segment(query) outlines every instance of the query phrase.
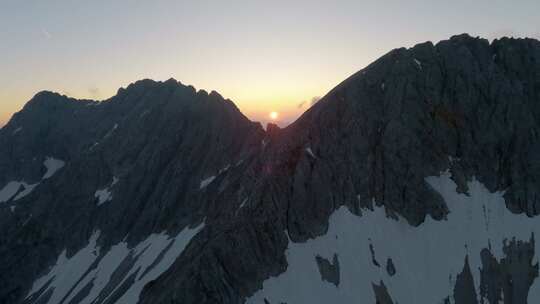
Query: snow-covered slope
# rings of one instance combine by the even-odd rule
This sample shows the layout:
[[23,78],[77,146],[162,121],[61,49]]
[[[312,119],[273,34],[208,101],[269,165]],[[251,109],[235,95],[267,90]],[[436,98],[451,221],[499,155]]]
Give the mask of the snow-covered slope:
[[145,285],[155,279],[169,268],[176,258],[181,254],[185,247],[194,235],[204,227],[202,225],[192,229],[185,229],[173,238],[164,233],[160,234],[153,234],[133,248],[128,248],[128,243],[122,242],[114,245],[105,252],[96,244],[101,232],[96,231],[89,240],[87,246],[83,248],[70,257],[66,257],[66,251],[62,252],[55,264],[46,274],[34,282],[32,288],[26,297],[26,303],[70,303],[76,300],[77,303],[105,303],[109,298],[115,303],[137,303],[140,293]]
[[[534,242],[534,236],[540,235],[540,219],[512,213],[507,209],[501,192],[491,193],[476,179],[468,184],[469,190],[467,194],[457,193],[455,184],[447,172],[438,177],[427,177],[427,182],[442,195],[450,210],[447,219],[438,222],[428,217],[420,227],[412,227],[405,220],[388,218],[383,207],[376,207],[372,210],[363,209],[361,217],[350,213],[346,207],[341,207],[331,217],[328,231],[325,235],[303,243],[290,243],[286,252],[288,267],[285,273],[265,281],[262,289],[249,299],[247,303],[264,303],[265,299],[272,303],[372,303],[376,297],[374,285],[380,285],[382,281],[394,303],[442,303],[445,298],[450,297],[450,303],[455,303],[454,292],[457,277],[462,271],[467,257],[474,282],[478,302],[487,300],[481,277],[482,266],[481,251],[487,249],[499,262],[507,257],[503,249],[514,239],[520,242],[531,242],[535,253],[533,264],[537,263],[540,243]],[[331,261],[335,254],[339,260],[339,286],[323,280],[316,260],[318,256]],[[528,296],[528,303],[540,303],[540,281],[535,278]],[[501,295],[506,298],[523,291],[517,279],[515,289]],[[389,260],[395,269],[389,272]]]

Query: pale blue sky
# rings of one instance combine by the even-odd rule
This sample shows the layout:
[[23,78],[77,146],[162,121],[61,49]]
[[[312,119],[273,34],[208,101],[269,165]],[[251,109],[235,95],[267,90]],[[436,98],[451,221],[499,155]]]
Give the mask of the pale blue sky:
[[301,109],[296,105],[315,96],[320,96],[344,79],[391,49],[430,40],[435,42],[463,32],[491,39],[503,35],[540,37],[540,1],[412,1],[112,1],[0,1],[0,126],[38,91],[45,89],[61,92],[74,97],[103,99],[112,96],[119,87],[142,78],[164,80],[173,77],[184,83],[208,90],[216,90],[236,103],[244,113],[254,120],[265,120],[269,111],[281,112],[281,123],[285,124],[303,111],[309,102]]

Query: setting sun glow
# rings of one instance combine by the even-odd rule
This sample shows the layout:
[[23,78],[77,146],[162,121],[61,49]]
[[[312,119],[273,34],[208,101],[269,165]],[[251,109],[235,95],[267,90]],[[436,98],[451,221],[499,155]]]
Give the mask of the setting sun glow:
[[275,120],[279,117],[279,113],[274,111],[273,111],[269,113],[269,116],[271,120]]

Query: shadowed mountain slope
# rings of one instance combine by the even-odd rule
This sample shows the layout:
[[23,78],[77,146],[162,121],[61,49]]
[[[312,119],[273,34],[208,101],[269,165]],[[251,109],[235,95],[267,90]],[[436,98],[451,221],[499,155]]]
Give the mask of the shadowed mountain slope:
[[[444,292],[426,296],[458,303],[469,303],[475,296],[493,304],[502,293],[506,303],[523,303],[528,298],[515,296],[535,290],[538,267],[531,262],[535,252],[534,228],[508,226],[511,219],[526,218],[537,222],[540,185],[540,42],[530,39],[503,39],[492,41],[462,35],[434,44],[427,42],[408,49],[395,49],[337,86],[291,125],[283,129],[270,126],[267,131],[241,114],[232,102],[213,92],[209,94],[170,80],[165,82],[138,81],[105,102],[78,101],[49,92],[38,93],[0,132],[0,194],[7,198],[0,205],[0,303],[68,303],[241,303],[308,302],[309,295],[301,299],[301,285],[324,290],[329,282],[338,293],[333,300],[409,303],[407,291],[399,288],[408,251],[444,260],[440,253],[416,248],[412,244],[434,244],[440,240],[422,231],[455,223],[465,200],[480,207],[488,193],[501,196],[489,200],[506,205],[496,216],[488,214],[495,203],[460,218],[483,227],[492,222],[508,232],[504,239],[518,237],[517,241],[493,244],[493,227],[478,237],[487,243],[477,250],[465,234],[456,233],[447,236],[455,245],[471,251],[455,253],[457,264],[438,269],[429,258],[424,263],[441,275],[454,278]],[[311,245],[326,238],[347,239],[357,226],[338,226],[350,220],[346,210],[363,225],[376,216],[375,224],[361,227],[355,235],[360,247],[339,247],[327,256]],[[319,269],[321,275],[297,275],[298,293],[287,298],[286,277],[300,267],[303,259],[311,270]],[[79,275],[67,279],[60,267],[78,259],[89,261]],[[381,271],[381,277],[370,277],[363,294],[355,294],[349,286]],[[400,243],[404,250],[388,250],[373,225],[388,234],[385,241]],[[396,221],[412,236],[396,235],[392,227]],[[102,279],[106,263],[112,263],[114,272]],[[161,244],[157,235],[164,232],[171,240]],[[94,253],[83,259],[85,248],[95,248]],[[53,175],[46,178],[52,163],[57,165]],[[347,256],[357,256],[362,262],[351,262]],[[365,277],[348,274],[354,268]],[[61,292],[59,277],[68,290]],[[302,251],[308,257],[294,260]],[[387,249],[388,256],[377,255]],[[422,293],[411,287],[410,293]],[[382,209],[383,219],[376,217]]]

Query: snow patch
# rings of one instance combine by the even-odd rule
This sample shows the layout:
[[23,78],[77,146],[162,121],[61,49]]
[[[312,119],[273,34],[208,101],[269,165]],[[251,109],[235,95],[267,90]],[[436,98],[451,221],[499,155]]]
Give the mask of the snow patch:
[[99,206],[111,200],[112,200],[112,194],[108,188],[104,188],[106,189],[97,190],[95,193],[95,198],[98,198],[98,202],[97,205]]
[[[446,297],[453,294],[456,276],[463,268],[465,256],[469,254],[469,261],[478,295],[481,262],[480,251],[491,244],[492,254],[500,260],[503,256],[503,241],[515,237],[519,240],[529,240],[533,232],[537,237],[540,232],[540,218],[529,218],[525,215],[512,214],[506,207],[502,192],[491,193],[479,182],[474,180],[469,183],[469,195],[457,193],[455,184],[447,172],[439,176],[426,178],[426,182],[442,195],[450,211],[446,220],[436,221],[428,216],[423,224],[418,227],[412,227],[403,219],[394,220],[386,217],[384,207],[363,210],[363,215],[359,217],[350,213],[346,207],[341,207],[331,216],[327,234],[303,243],[289,243],[286,253],[288,268],[285,273],[267,280],[263,283],[263,288],[250,298],[246,303],[263,303],[265,298],[271,303],[367,303],[376,301],[371,284],[383,281],[395,303],[439,303]],[[331,260],[335,253],[339,258],[341,277],[339,288],[321,280],[315,259],[317,255]],[[529,292],[528,303],[540,303],[540,280],[536,279]],[[391,277],[387,272],[384,263],[390,257],[397,272]],[[374,266],[370,250],[371,243],[376,257],[381,267]],[[536,242],[535,254],[540,253],[540,242]]]
[[216,178],[216,177],[229,170],[231,166],[229,165],[231,164],[227,164],[226,166],[218,171],[217,175],[214,175],[207,178],[201,181],[200,184],[199,190],[201,190],[205,188],[213,182]]
[[50,157],[47,157],[43,163],[47,170],[42,179],[47,179],[51,177],[59,170],[65,166],[65,162],[61,160]]
[[414,58],[414,61],[416,65],[417,65],[420,70],[422,70],[422,64],[418,59]]
[[16,197],[15,195],[14,201],[16,201],[26,196],[32,192],[39,184],[40,183],[32,184],[28,184],[24,182],[22,182],[19,184],[23,187],[23,191],[19,192]]
[[113,180],[109,186],[103,189],[97,190],[94,195],[94,197],[98,199],[98,201],[97,205],[99,206],[107,202],[112,200],[113,197],[111,189],[114,185],[116,185],[119,180],[117,177],[113,177]]
[[223,173],[227,171],[228,169],[229,171],[230,165],[229,163],[228,165],[227,165],[218,172],[218,175]]
[[210,184],[215,180],[216,176],[211,176],[201,181],[200,186],[200,190],[201,190],[206,187]]
[[450,164],[452,164],[457,163],[461,161],[461,158],[458,157],[448,156],[448,160]]
[[117,177],[113,177],[113,179],[110,185],[103,189],[96,190],[96,193],[94,193],[94,197],[98,199],[98,201],[97,205],[99,206],[103,204],[112,200],[112,193],[111,188],[118,183],[119,179]]
[[316,157],[313,152],[311,148],[309,147],[305,149],[306,151],[311,157],[316,158]]
[[33,184],[29,184],[23,181],[22,182],[10,181],[0,192],[0,203],[9,201],[13,198],[14,202],[26,196],[32,192],[40,183]]
[[[9,181],[0,191],[0,203],[9,201],[13,198],[14,201],[18,200],[26,196],[32,192],[40,183],[29,184],[24,181]],[[65,162],[51,157],[47,157],[43,164],[47,170],[45,174],[43,175],[42,180],[47,179],[51,177],[59,170],[65,165]]]
[[99,145],[99,142],[95,142],[89,149],[89,151],[93,151],[95,148],[96,147]]
[[109,131],[104,137],[104,139],[106,139],[110,137],[118,127],[118,124],[114,124],[114,125],[110,131],[109,129]]
[[248,198],[245,198],[240,205],[238,209],[239,210],[243,208],[248,201]]
[[0,203],[6,202],[10,200],[18,191],[20,189],[21,183],[15,181],[11,181],[6,184],[2,190],[0,190]]

